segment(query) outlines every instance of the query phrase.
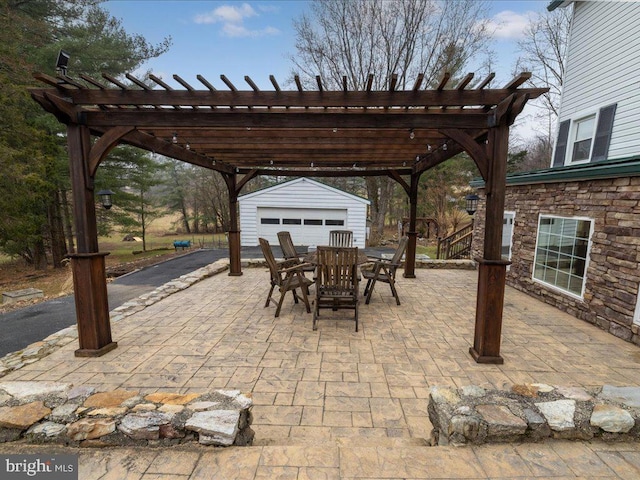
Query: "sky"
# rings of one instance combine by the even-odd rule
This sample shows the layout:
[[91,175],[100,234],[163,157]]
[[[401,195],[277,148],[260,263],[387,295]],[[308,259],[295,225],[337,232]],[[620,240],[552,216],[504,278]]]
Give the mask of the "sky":
[[[222,73],[240,90],[250,88],[243,78],[248,74],[260,89],[273,90],[268,76],[273,74],[281,87],[287,88],[286,81],[290,75],[292,64],[289,58],[295,53],[295,35],[293,21],[309,8],[308,2],[301,0],[249,0],[245,1],[161,0],[109,0],[102,5],[114,16],[119,19],[128,33],[143,35],[151,44],[157,44],[167,37],[171,37],[172,45],[168,52],[144,65],[142,71],[150,70],[175,88],[183,88],[173,80],[172,75],[177,74],[197,89],[204,88],[195,76],[202,75],[217,88],[228,89],[219,78]],[[494,31],[492,49],[496,53],[493,68],[497,75],[493,87],[502,86],[512,79],[514,67],[519,54],[517,43],[527,25],[528,17],[545,10],[550,0],[519,1],[493,0],[489,2],[490,27]],[[530,122],[524,122],[519,133],[526,138],[535,133]],[[524,115],[532,113],[525,108]]]

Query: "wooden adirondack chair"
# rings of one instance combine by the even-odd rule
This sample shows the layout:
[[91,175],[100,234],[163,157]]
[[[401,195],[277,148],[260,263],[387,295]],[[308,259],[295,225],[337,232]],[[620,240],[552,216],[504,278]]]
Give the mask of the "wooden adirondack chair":
[[[265,305],[265,309],[272,301],[277,304],[275,317],[279,316],[285,295],[288,291],[292,291],[295,303],[299,303],[296,289],[300,289],[306,307],[307,313],[311,312],[309,300],[309,286],[313,284],[313,280],[308,279],[304,276],[303,267],[310,264],[304,264],[289,260],[282,262],[276,262],[269,242],[263,238],[259,238],[259,242],[264,256],[270,271],[270,275],[271,287]],[[277,286],[280,293],[280,297],[277,301],[272,297],[273,292]]]
[[[290,232],[286,231],[282,231],[277,233],[278,238],[279,242],[283,255],[286,260],[294,260],[299,263],[303,263],[301,259],[304,256],[299,254],[296,250],[291,237]],[[303,268],[303,272],[311,272],[315,270],[315,267],[311,264],[306,264]]]
[[329,247],[317,246],[317,260],[315,277],[316,285],[316,294],[314,306],[313,329],[317,329],[320,308],[329,308],[333,310],[344,309],[354,309],[355,330],[358,331],[358,306],[359,302],[358,277],[358,247]]
[[340,247],[353,247],[353,232],[349,230],[334,230],[330,231],[329,246]]
[[373,270],[362,270],[362,276],[368,280],[363,294],[366,296],[365,304],[369,304],[373,290],[377,281],[381,281],[390,285],[391,291],[396,300],[397,305],[401,305],[395,285],[396,270],[401,266],[402,258],[408,242],[408,237],[404,236],[400,240],[398,247],[392,258],[390,259],[371,257],[374,262]]

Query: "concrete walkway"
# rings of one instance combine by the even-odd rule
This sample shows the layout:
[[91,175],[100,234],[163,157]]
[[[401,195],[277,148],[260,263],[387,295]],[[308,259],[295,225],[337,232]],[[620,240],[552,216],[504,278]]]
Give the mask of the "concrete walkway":
[[[205,280],[113,325],[113,336],[120,347],[98,359],[73,357],[74,343],[7,376],[2,380],[54,380],[109,389],[122,388],[148,393],[159,391],[186,393],[233,387],[253,394],[255,446],[221,450],[201,448],[81,450],[81,478],[126,478],[167,478],[601,478],[640,478],[640,445],[553,441],[542,444],[515,444],[460,448],[427,446],[431,428],[427,411],[429,388],[435,385],[461,386],[470,384],[503,389],[519,383],[544,383],[567,386],[640,385],[640,349],[508,287],[506,292],[503,333],[504,366],[475,364],[467,352],[473,337],[477,272],[456,270],[417,270],[417,279],[400,279],[398,287],[403,305],[397,306],[386,285],[377,285],[371,304],[360,306],[360,331],[356,333],[348,312],[324,312],[317,332],[312,331],[310,314],[287,298],[280,318],[273,318],[275,307],[263,307],[269,286],[267,270],[253,267],[237,278],[222,274]],[[0,445],[0,453],[36,448],[49,453],[52,448]]]

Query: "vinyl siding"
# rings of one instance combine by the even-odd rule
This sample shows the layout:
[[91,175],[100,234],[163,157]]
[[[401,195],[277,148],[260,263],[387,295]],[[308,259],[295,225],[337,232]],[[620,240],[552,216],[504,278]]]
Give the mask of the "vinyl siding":
[[[352,230],[354,234],[354,246],[365,248],[366,232],[366,218],[368,201],[347,193],[308,179],[298,179],[238,198],[241,234],[241,244],[247,246],[253,246],[258,244],[258,207],[267,207],[287,209],[336,209],[347,210],[347,219],[344,227],[326,227],[327,230],[342,229]],[[286,225],[282,225],[281,230],[287,230]]]
[[617,103],[617,107],[608,155],[609,159],[622,158],[638,154],[640,149],[640,79],[637,75],[640,67],[640,2],[576,2],[574,13],[559,123],[567,119],[575,119],[583,115],[594,113],[604,106]]

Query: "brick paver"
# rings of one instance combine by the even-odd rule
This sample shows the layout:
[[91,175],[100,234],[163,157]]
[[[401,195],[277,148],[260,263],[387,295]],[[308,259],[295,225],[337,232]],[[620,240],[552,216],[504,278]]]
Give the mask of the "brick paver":
[[[477,272],[454,270],[417,270],[417,279],[399,279],[398,284],[402,305],[398,307],[384,284],[377,287],[370,305],[360,305],[360,331],[355,333],[350,311],[323,311],[317,332],[311,329],[311,315],[287,298],[280,317],[274,318],[274,307],[262,308],[269,287],[267,270],[246,268],[242,277],[218,275],[171,296],[113,325],[113,336],[119,348],[99,358],[74,358],[75,343],[6,376],[5,380],[57,380],[110,389],[189,393],[219,388],[234,388],[253,393],[255,446],[221,450],[201,447],[154,449],[81,450],[81,478],[140,478],[517,478],[640,477],[640,448],[635,444],[609,444],[554,441],[535,445],[497,445],[456,449],[426,447],[431,429],[427,409],[429,387],[439,385],[507,388],[516,383],[536,382],[571,386],[640,385],[640,349],[511,288],[506,290],[502,349],[505,365],[477,365],[467,352],[473,338]],[[0,452],[11,452],[11,444],[0,445]]]

